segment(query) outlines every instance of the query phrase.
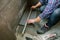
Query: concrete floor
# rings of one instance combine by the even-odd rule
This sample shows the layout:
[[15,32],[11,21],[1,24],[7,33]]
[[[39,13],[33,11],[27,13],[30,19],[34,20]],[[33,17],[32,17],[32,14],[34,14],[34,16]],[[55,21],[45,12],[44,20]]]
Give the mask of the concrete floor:
[[[36,32],[39,27],[33,27],[33,25],[28,25],[25,33],[23,37],[21,36],[21,32],[22,32],[23,26],[20,26],[18,31],[17,40],[26,40],[26,38],[25,37],[30,37],[30,38],[33,38],[33,37],[39,36],[40,38],[39,40],[43,40],[43,38],[46,35],[51,33],[54,33],[54,32],[58,33],[58,35],[60,36],[60,25],[59,24],[60,24],[60,22],[56,24],[58,24],[51,28],[52,29],[45,33],[46,33],[41,35],[42,34],[38,35]],[[60,40],[60,38],[56,39],[56,40]],[[38,40],[38,39],[35,39],[35,40]],[[42,22],[41,24],[44,23]],[[42,39],[41,38],[42,38]]]
[[[36,37],[37,39],[32,39],[35,40],[46,40],[42,38],[44,37],[44,36],[51,33],[55,33],[56,32],[59,36],[60,34],[60,22],[59,22],[47,32],[46,33],[41,35],[41,33],[39,36],[36,32],[40,27],[32,25],[28,25],[26,29],[26,31],[23,37],[22,38],[21,33],[22,31],[24,26],[19,25],[16,32],[17,32],[18,36],[17,34],[17,40],[26,40],[25,36],[26,37],[28,37],[32,38]],[[43,26],[46,22],[46,20],[43,20],[40,22],[40,26]],[[60,40],[60,38],[59,38],[55,40]],[[40,37],[38,38],[37,36],[38,36]]]

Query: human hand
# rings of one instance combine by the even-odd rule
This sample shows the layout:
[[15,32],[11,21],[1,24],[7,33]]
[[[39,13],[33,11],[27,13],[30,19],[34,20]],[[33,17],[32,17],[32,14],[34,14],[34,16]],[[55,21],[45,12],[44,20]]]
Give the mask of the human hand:
[[28,24],[33,23],[36,21],[34,19],[31,19],[27,20],[27,22]]
[[33,9],[34,9],[37,7],[35,6],[30,7]]

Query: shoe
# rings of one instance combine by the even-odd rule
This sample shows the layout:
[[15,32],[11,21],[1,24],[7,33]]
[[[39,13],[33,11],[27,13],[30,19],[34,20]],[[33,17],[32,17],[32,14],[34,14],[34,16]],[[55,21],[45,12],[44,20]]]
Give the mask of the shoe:
[[49,30],[50,29],[44,26],[40,29],[38,31],[37,29],[37,34],[43,34]]
[[34,40],[32,38],[26,37],[26,40]]

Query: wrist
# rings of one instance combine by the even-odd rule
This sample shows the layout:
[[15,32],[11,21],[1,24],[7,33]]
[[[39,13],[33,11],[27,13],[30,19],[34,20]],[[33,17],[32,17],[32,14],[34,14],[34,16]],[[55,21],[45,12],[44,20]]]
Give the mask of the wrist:
[[39,17],[35,18],[35,22],[40,22],[41,18],[38,16]]
[[35,4],[34,8],[38,7],[36,6]]

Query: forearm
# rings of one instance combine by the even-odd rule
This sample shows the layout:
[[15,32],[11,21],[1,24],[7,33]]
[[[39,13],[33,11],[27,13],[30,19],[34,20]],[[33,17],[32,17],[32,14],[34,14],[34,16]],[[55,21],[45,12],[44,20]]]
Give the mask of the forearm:
[[57,6],[58,2],[57,2],[53,0],[54,1],[50,0],[49,1],[43,12],[39,15],[41,19],[48,18],[51,14],[52,13],[53,13],[55,9],[56,9],[58,5]]
[[36,8],[42,5],[39,1],[35,6]]
[[35,22],[40,22],[41,20],[42,19],[38,16],[39,17],[35,18]]

